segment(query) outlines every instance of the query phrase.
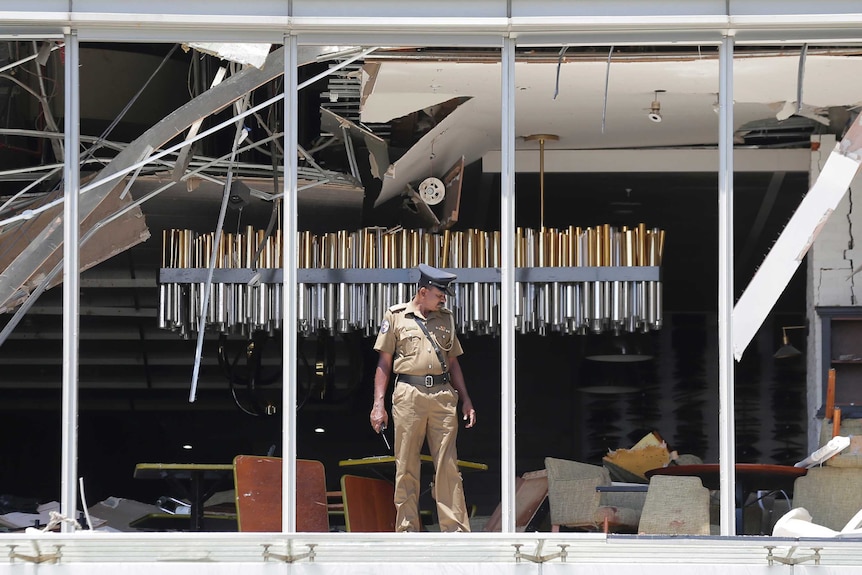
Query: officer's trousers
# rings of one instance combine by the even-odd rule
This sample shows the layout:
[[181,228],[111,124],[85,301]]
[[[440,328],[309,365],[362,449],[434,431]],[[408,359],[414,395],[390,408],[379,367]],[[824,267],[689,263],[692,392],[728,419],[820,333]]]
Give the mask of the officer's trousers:
[[458,393],[448,384],[428,388],[397,381],[392,398],[392,412],[395,429],[394,447],[396,460],[395,495],[394,500],[397,512],[396,521],[396,531],[420,531],[421,523],[418,506],[420,491],[420,452],[426,436],[436,472],[432,494],[436,502],[439,524],[441,532],[470,531],[469,521],[461,476],[457,466],[456,442],[458,429]]

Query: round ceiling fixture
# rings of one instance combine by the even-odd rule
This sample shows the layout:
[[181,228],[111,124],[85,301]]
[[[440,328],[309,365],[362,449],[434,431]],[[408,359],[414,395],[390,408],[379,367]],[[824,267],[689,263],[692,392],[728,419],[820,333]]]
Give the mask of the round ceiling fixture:
[[661,104],[659,100],[658,94],[666,91],[664,90],[655,90],[655,94],[654,99],[651,104],[650,110],[648,114],[648,117],[652,122],[659,123],[662,121],[661,109]]
[[419,194],[421,199],[428,205],[436,205],[443,201],[445,194],[445,184],[439,179],[434,177],[430,177],[423,180],[419,186]]

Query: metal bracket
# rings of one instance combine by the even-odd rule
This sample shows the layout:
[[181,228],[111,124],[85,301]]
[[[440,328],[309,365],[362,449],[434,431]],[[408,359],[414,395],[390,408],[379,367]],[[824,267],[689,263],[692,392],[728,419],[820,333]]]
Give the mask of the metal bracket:
[[813,554],[794,558],[792,556],[794,552],[799,548],[795,546],[790,548],[786,556],[782,557],[773,555],[773,550],[776,546],[765,546],[768,552],[767,557],[768,565],[772,566],[774,561],[786,565],[797,565],[809,561],[813,559],[815,565],[820,565],[820,547],[812,547]]
[[36,564],[46,563],[55,564],[59,562],[62,556],[61,551],[62,545],[54,545],[55,552],[43,554],[39,548],[38,544],[34,540],[33,545],[36,552],[35,556],[26,555],[16,552],[17,545],[8,545],[10,562],[14,563],[15,559],[19,559],[25,561]]
[[315,548],[317,544],[311,543],[307,544],[308,552],[295,555],[285,555],[269,552],[270,544],[264,544],[263,556],[265,563],[271,559],[274,559],[282,561],[286,563],[292,563],[307,558],[309,562],[314,562],[315,556]]
[[515,549],[514,559],[516,563],[520,563],[522,558],[535,563],[543,563],[560,557],[561,562],[565,563],[567,558],[567,550],[568,544],[557,544],[561,551],[548,555],[540,555],[544,541],[539,541],[536,550],[535,554],[524,554],[519,550],[524,544],[512,544]]

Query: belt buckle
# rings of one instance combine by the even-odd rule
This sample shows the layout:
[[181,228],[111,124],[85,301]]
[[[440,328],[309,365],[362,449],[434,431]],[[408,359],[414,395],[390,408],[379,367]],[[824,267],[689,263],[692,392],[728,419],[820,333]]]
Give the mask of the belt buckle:
[[426,388],[428,388],[433,387],[434,383],[434,380],[432,375],[426,375],[425,378],[424,384]]

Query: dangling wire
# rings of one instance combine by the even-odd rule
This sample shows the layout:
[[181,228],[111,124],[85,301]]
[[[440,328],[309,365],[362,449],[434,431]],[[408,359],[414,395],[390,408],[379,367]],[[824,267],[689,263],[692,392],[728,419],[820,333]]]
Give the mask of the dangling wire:
[[797,93],[797,106],[796,111],[797,115],[801,111],[803,99],[803,88],[805,68],[808,46],[807,43],[803,45],[800,55],[800,58],[798,66]]
[[557,67],[556,74],[556,81],[554,94],[552,99],[556,99],[559,92],[559,85],[561,66],[563,59],[563,57],[567,50],[569,46],[564,46],[559,54]]
[[605,125],[607,106],[608,97],[609,81],[609,76],[612,54],[615,46],[611,46],[609,52],[607,61],[606,72],[605,85],[603,106],[601,128],[601,133],[604,134],[605,132]]

